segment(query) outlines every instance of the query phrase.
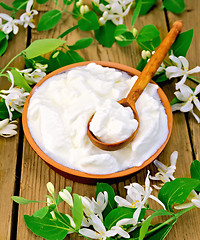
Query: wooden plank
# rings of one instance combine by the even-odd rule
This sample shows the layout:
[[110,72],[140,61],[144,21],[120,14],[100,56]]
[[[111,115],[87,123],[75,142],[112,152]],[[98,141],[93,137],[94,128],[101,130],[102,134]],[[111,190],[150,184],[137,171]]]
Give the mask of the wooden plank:
[[[17,135],[11,138],[6,138],[0,137],[0,183],[1,181],[0,188],[0,202],[1,200],[0,209],[0,217],[2,220],[0,226],[0,240],[7,240],[11,239],[12,235],[12,230],[13,224],[12,226],[13,214],[14,214],[13,210],[13,202],[10,197],[13,196],[15,191],[15,185],[18,180],[16,174],[17,158],[18,152],[19,136],[19,132]],[[1,58],[0,64],[0,68],[2,68],[17,54],[26,47],[26,41],[27,37],[25,28],[20,28],[19,33],[15,36],[13,36],[13,40],[9,41],[8,48],[5,54]],[[7,89],[11,84],[4,78],[0,78],[0,89]],[[19,68],[23,68],[24,62],[19,58],[11,65]],[[7,12],[0,7],[0,12],[2,12],[9,14],[9,12]],[[9,0],[5,2],[9,5],[13,2]]]
[[[65,179],[54,172],[33,152],[26,140],[24,142],[23,164],[21,182],[21,190],[20,195],[26,198],[38,200],[44,200],[45,193],[47,195],[46,184],[49,180],[55,185],[58,190],[66,186],[73,186],[73,192],[90,197],[94,196],[96,187],[91,185],[82,184]],[[171,138],[167,146],[163,152],[159,157],[159,160],[168,165],[171,153],[175,150],[179,151],[179,159],[178,159],[176,175],[178,177],[189,176],[189,164],[192,160],[192,152],[184,114],[176,114],[174,117],[174,126]],[[118,47],[116,44],[110,49],[102,47],[95,40],[91,47],[79,52],[87,60],[107,60],[124,64],[135,67],[139,61],[140,57],[141,49],[134,43],[128,47],[122,48]],[[160,9],[161,5],[161,1],[160,0],[157,6],[151,13],[138,19],[135,26],[140,30],[145,24],[155,24],[161,33],[161,39],[167,34],[167,29],[164,14]],[[194,219],[190,218],[190,212],[187,216],[183,216],[170,233],[167,239],[192,239],[196,240],[192,228],[196,223]],[[23,218],[23,214],[31,214],[40,207],[44,205],[41,204],[30,204],[32,205],[20,206],[19,208],[18,231],[17,239],[21,240],[22,239],[41,239],[30,232],[25,225]],[[147,168],[151,170],[153,176],[156,170],[152,163],[149,166],[133,176],[123,181],[112,184],[113,187],[118,195],[125,197],[126,193],[124,186],[136,181],[143,185],[147,172]],[[76,25],[76,21],[70,16],[66,15],[66,19],[62,20],[56,28],[47,32],[40,32],[32,31],[32,40],[43,38],[56,37],[68,28],[72,26]],[[87,37],[92,34],[77,30],[71,33],[65,38],[69,44],[73,43],[80,38]],[[163,88],[170,100],[173,98],[174,83],[163,86]],[[42,11],[46,11],[52,7],[52,5],[48,4],[42,6]],[[78,237],[75,235],[71,235],[66,238],[69,239],[84,239]],[[131,15],[126,21],[126,22],[131,30]],[[60,209],[64,212],[69,210],[63,204]],[[151,207],[159,207],[154,203],[152,203]],[[191,224],[191,228],[185,226]],[[188,217],[190,220],[188,223]]]

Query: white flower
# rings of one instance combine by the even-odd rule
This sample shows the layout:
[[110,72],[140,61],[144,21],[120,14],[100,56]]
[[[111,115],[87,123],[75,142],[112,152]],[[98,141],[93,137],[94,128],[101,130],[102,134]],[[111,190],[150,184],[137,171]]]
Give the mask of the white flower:
[[[28,69],[27,69],[19,71],[21,73],[23,73],[24,77],[30,85],[37,83],[45,76],[46,76],[46,73],[42,70],[39,68],[36,69],[32,72],[31,73],[32,69],[30,68]],[[43,65],[39,67],[42,67],[43,66],[43,69],[46,68],[45,65]]]
[[47,189],[52,196],[54,195],[54,185],[50,182],[48,182],[46,186],[47,186]]
[[80,10],[81,15],[82,15],[88,12],[89,10],[88,6],[86,5],[81,5]]
[[[44,71],[45,72],[48,66],[48,64],[46,64],[36,63],[35,66],[42,71]],[[59,53],[59,52],[58,51],[58,53]]]
[[181,80],[176,85],[176,89],[179,89],[181,85],[183,85],[184,84],[186,80],[188,75],[191,74],[200,72],[200,67],[198,66],[190,70],[189,69],[189,65],[188,61],[185,57],[181,56],[178,57],[178,58],[173,55],[170,55],[169,58],[178,66],[170,66],[166,68],[166,75],[169,79],[177,77],[183,76]]
[[181,204],[173,207],[176,209],[183,209],[188,208],[193,206],[197,206],[195,207],[200,208],[200,192],[198,195],[193,189],[192,191],[187,198],[187,200],[191,201],[190,202]]
[[[49,206],[55,203],[48,197],[47,198],[47,206]],[[50,214],[51,214],[53,219],[57,219],[56,218],[54,211],[51,211]]]
[[13,31],[14,34],[17,34],[19,29],[20,28],[16,25],[20,24],[20,25],[22,24],[21,20],[14,19],[8,15],[4,13],[0,13],[0,18],[2,18],[7,21],[3,26],[2,31],[6,34],[8,34]]
[[145,187],[143,187],[139,184],[137,183],[133,183],[128,186],[124,186],[127,190],[127,194],[126,199],[123,199],[123,198],[119,196],[115,196],[115,200],[118,204],[118,206],[122,206],[132,208],[136,208],[138,209],[134,212],[133,217],[132,219],[128,219],[124,220],[129,223],[126,224],[131,224],[136,225],[138,221],[138,220],[141,210],[144,206],[148,199],[149,198],[150,198],[156,201],[165,209],[165,207],[163,203],[158,199],[155,196],[151,195],[152,189],[150,186],[150,182],[149,177],[150,172],[148,171],[145,181]]
[[130,234],[129,236],[128,232],[125,231],[122,227],[123,226],[114,226],[110,229],[116,231],[118,235],[120,235],[122,237],[126,238],[130,238]]
[[63,189],[62,193],[60,190],[59,194],[62,199],[72,207],[73,207],[73,200],[71,195],[69,191],[65,189]]
[[33,21],[33,16],[38,14],[38,11],[34,10],[31,10],[33,4],[33,0],[29,0],[26,6],[26,12],[21,15],[20,18],[21,21],[24,26],[24,28],[27,28],[29,25],[31,28],[35,28],[35,25],[33,24],[34,20]]
[[[174,151],[171,155],[170,159],[171,165],[168,167],[159,161],[157,160],[154,161],[155,166],[158,168],[159,172],[154,175],[156,176],[150,176],[150,179],[153,180],[159,180],[163,182],[164,183],[160,185],[162,186],[165,183],[175,179],[173,175],[176,169],[176,164],[178,156],[178,152],[176,151]],[[162,188],[155,185],[153,185],[156,189],[159,189]]]
[[104,193],[100,192],[97,196],[97,200],[95,202],[95,200],[93,197],[91,201],[88,197],[81,197],[82,202],[83,206],[83,210],[87,217],[89,217],[94,214],[96,214],[101,218],[99,219],[103,220],[102,212],[103,212],[107,205],[108,201],[108,194],[105,190]]
[[180,86],[180,91],[177,91],[174,93],[177,98],[181,101],[183,102],[179,103],[178,103],[171,106],[173,112],[174,111],[179,110],[182,112],[188,112],[190,111],[194,116],[198,122],[199,124],[200,120],[199,118],[193,111],[193,104],[196,106],[199,111],[200,111],[200,102],[197,97],[197,96],[200,92],[200,84],[198,85],[197,86],[194,92],[193,92],[191,88],[186,85],[182,84],[184,85]]
[[102,23],[105,21],[110,20],[116,25],[123,24],[123,19],[128,13],[130,9],[133,2],[134,1],[109,1],[109,5],[99,4],[99,8],[102,12],[106,12],[106,16],[104,15],[103,14],[103,18],[104,19],[100,18]]
[[13,123],[17,123],[17,121],[15,121],[9,122],[9,119],[3,119],[5,120],[1,120],[0,123],[0,136],[5,137],[11,137],[17,134],[17,131],[15,130],[13,130],[17,128],[17,126]]
[[10,71],[7,71],[8,73],[12,84],[9,90],[1,90],[0,92],[4,94],[0,94],[0,98],[1,97],[5,99],[5,103],[8,110],[9,115],[9,119],[12,120],[12,111],[16,110],[17,111],[21,113],[22,113],[23,108],[26,98],[29,94],[30,93],[25,92],[24,89],[18,88],[19,87],[14,87],[14,80],[13,76]]
[[106,229],[102,222],[96,215],[92,214],[91,217],[92,224],[94,228],[94,230],[89,229],[85,228],[80,229],[79,232],[82,235],[92,239],[97,239],[106,240],[108,236],[109,237],[116,235],[119,232],[116,230],[110,230],[106,231]]

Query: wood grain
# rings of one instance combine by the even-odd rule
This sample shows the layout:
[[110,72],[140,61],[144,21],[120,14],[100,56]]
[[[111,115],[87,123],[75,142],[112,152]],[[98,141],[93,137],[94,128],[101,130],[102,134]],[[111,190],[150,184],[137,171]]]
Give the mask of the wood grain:
[[[13,227],[12,223],[14,215],[13,200],[12,202],[11,196],[13,196],[15,192],[15,187],[18,176],[16,176],[16,171],[18,151],[19,139],[19,132],[17,135],[11,138],[7,138],[0,137],[0,198],[0,216],[1,220],[0,229],[0,240],[11,240]],[[13,40],[9,41],[8,48],[5,54],[1,58],[0,64],[0,68],[2,68],[16,55],[22,50],[26,47],[27,36],[25,28],[20,28],[19,33],[15,36],[13,36]],[[5,78],[0,78],[0,89],[7,89],[10,85],[9,81]],[[20,68],[24,68],[23,60],[19,58],[11,65]],[[11,5],[12,0],[8,0],[5,2],[9,5]],[[0,12],[8,13],[0,7]]]
[[[28,199],[45,200],[44,197],[47,193],[46,184],[50,180],[55,186],[57,191],[67,186],[73,187],[73,192],[77,193],[83,196],[94,197],[96,186],[78,183],[64,178],[53,171],[39,158],[31,148],[25,138],[24,144],[20,190],[20,195]],[[177,164],[177,170],[175,174],[176,177],[189,177],[189,166],[193,159],[192,148],[191,143],[200,144],[195,131],[192,136],[192,142],[190,142],[190,137],[188,131],[186,117],[181,112],[174,114],[174,124],[171,139],[158,159],[165,164],[169,164],[170,155],[175,150],[179,151],[179,156]],[[100,46],[95,39],[93,44],[88,48],[78,52],[87,60],[103,60],[117,62],[131,66],[136,67],[140,59],[141,50],[135,42],[127,47],[122,48],[115,44],[110,49]],[[171,231],[166,239],[170,240],[175,239],[179,240],[186,239],[197,240],[200,233],[198,228],[200,220],[197,209],[181,217],[181,218]],[[145,16],[140,16],[135,25],[139,31],[145,24],[154,24],[161,33],[162,40],[167,33],[167,23],[165,17],[164,12],[160,10],[162,4],[159,0],[157,5],[150,13]],[[20,206],[19,211],[17,240],[26,239],[30,240],[41,239],[28,230],[23,219],[23,214],[31,214],[40,207],[44,206],[44,204],[29,204],[31,205]],[[47,32],[42,32],[32,31],[32,41],[43,38],[56,37],[70,27],[76,25],[76,21],[70,16],[66,14],[57,27]],[[156,171],[155,166],[151,163],[148,167],[123,181],[112,184],[116,194],[125,197],[126,193],[124,186],[136,181],[143,185],[146,176],[147,170],[151,170],[152,176]],[[77,30],[69,34],[65,39],[67,43],[72,44],[80,38],[93,36],[93,34]],[[169,84],[164,84],[162,87],[169,99],[172,101],[174,89],[174,81]],[[55,6],[49,3],[39,6],[40,15]],[[75,235],[70,235],[65,239],[84,239]],[[63,204],[60,209],[62,212],[69,212],[69,209]],[[131,28],[131,16],[126,19],[125,23]],[[150,206],[158,208],[158,205],[152,202]],[[187,16],[188,12],[184,12],[181,17]],[[170,19],[170,24],[175,20]],[[196,149],[200,145],[194,145]],[[198,13],[196,9],[193,10],[197,12]]]

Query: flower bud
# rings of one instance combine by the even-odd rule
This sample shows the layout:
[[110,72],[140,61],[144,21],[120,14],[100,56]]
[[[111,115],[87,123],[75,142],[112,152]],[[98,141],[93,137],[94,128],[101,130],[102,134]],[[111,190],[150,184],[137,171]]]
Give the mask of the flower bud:
[[146,51],[146,55],[149,59],[151,56],[151,52],[150,51]]
[[59,192],[60,197],[67,203],[72,207],[73,207],[73,200],[71,194],[65,189],[64,188],[63,192]]
[[47,189],[52,196],[54,195],[54,185],[50,182],[48,182],[47,185]]
[[134,38],[137,36],[138,30],[135,28],[133,28],[132,31]]
[[146,51],[144,49],[141,53],[141,56],[145,61],[147,57],[146,55]]

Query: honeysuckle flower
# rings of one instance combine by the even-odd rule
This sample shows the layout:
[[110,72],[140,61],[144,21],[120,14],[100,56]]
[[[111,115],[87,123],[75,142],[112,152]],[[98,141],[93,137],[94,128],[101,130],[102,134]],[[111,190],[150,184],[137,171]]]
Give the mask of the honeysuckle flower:
[[65,189],[62,190],[64,191],[60,191],[59,194],[62,199],[72,207],[73,207],[73,200],[71,195],[69,191]]
[[[49,206],[55,203],[48,197],[47,198],[47,206]],[[51,211],[50,214],[51,214],[53,219],[57,219],[56,218],[54,211]]]
[[128,232],[125,231],[122,227],[123,226],[114,226],[110,229],[116,231],[118,235],[124,238],[130,238],[130,234],[129,236]]
[[5,104],[8,110],[9,115],[9,119],[12,120],[12,111],[16,110],[17,111],[21,113],[22,113],[23,108],[26,98],[29,94],[30,93],[23,91],[25,90],[17,87],[14,87],[14,79],[12,73],[9,71],[7,71],[9,75],[11,82],[12,83],[10,88],[8,89],[10,90],[1,90],[0,93],[2,93],[4,94],[0,94],[0,98],[1,96],[4,100],[5,98]]
[[[48,66],[48,64],[46,64],[36,63],[35,65],[37,69],[39,69],[44,72],[45,72]],[[58,53],[59,53],[59,52],[58,51]]]
[[22,70],[19,72],[23,73],[24,77],[29,84],[31,85],[37,83],[45,76],[46,76],[46,73],[40,69],[38,68],[36,69],[32,72],[31,73],[32,69],[30,68],[28,69]]
[[86,5],[81,5],[80,10],[81,15],[82,15],[88,12],[89,10],[88,6]]
[[47,186],[47,189],[52,196],[54,196],[54,191],[55,193],[54,186],[51,182],[48,182],[46,186]]
[[183,209],[188,208],[193,206],[197,206],[195,207],[200,208],[200,192],[198,195],[193,189],[192,191],[187,198],[188,202],[189,201],[191,202],[181,204],[179,205],[174,206],[175,209]]
[[14,34],[17,34],[19,29],[20,28],[16,25],[20,25],[22,24],[21,20],[14,19],[8,15],[4,13],[0,13],[0,18],[1,18],[7,21],[4,25],[3,23],[3,26],[2,31],[6,34],[8,34],[13,31]]
[[79,230],[79,233],[82,234],[82,235],[92,239],[98,239],[105,240],[109,237],[114,236],[119,232],[116,230],[110,230],[106,231],[106,229],[101,220],[96,215],[92,214],[91,217],[92,225],[94,229],[94,230],[89,229],[87,228],[83,228]]
[[177,98],[181,101],[183,102],[179,103],[178,103],[171,106],[173,112],[174,111],[179,110],[182,112],[191,112],[194,116],[198,122],[199,124],[200,120],[199,118],[193,111],[193,106],[195,105],[200,112],[200,102],[197,97],[197,96],[200,92],[200,84],[198,85],[194,91],[189,87],[187,85],[183,84],[184,85],[180,86],[180,91],[177,91],[174,93]]
[[106,207],[108,202],[108,194],[105,190],[104,193],[100,192],[97,196],[97,198],[96,202],[94,198],[92,198],[92,200],[87,197],[81,197],[82,202],[83,206],[83,210],[87,217],[89,217],[93,214],[97,214],[97,216],[99,216],[102,221],[103,218],[102,213]]
[[33,17],[33,16],[38,14],[38,11],[34,10],[32,10],[33,0],[29,0],[26,6],[26,12],[21,15],[20,18],[21,21],[24,26],[24,28],[27,28],[29,25],[31,28],[35,28]]
[[[155,166],[157,167],[159,172],[154,175],[156,176],[150,176],[150,179],[153,180],[158,180],[163,182],[163,184],[159,184],[162,186],[165,183],[175,179],[173,175],[176,169],[176,164],[178,156],[178,152],[176,151],[175,151],[171,154],[170,159],[170,163],[172,164],[168,167],[159,161],[157,160],[154,161]],[[156,189],[160,189],[161,187],[154,185],[153,185]]]
[[141,56],[145,61],[146,59],[151,57],[151,55],[150,51],[143,50],[141,53]]
[[177,57],[172,54],[168,57],[172,60],[172,62],[176,64],[176,66],[170,66],[166,68],[166,75],[169,79],[177,77],[179,77],[183,76],[181,80],[176,85],[176,90],[178,90],[185,82],[187,78],[187,76],[191,74],[200,72],[200,67],[198,66],[190,70],[189,69],[189,63],[187,59],[185,57],[181,56]]
[[127,190],[127,194],[126,199],[123,198],[119,196],[115,196],[115,200],[118,204],[118,206],[122,206],[132,208],[137,208],[133,215],[133,219],[129,221],[134,225],[137,224],[137,223],[141,210],[144,206],[148,199],[149,198],[150,198],[156,201],[165,209],[165,207],[163,203],[157,198],[155,196],[151,195],[152,189],[150,186],[150,182],[149,177],[150,171],[148,171],[145,181],[145,187],[143,187],[139,184],[137,183],[133,183],[128,186],[124,186]]
[[17,127],[18,126],[14,124],[18,122],[16,121],[9,122],[9,119],[3,119],[5,120],[1,120],[0,123],[0,136],[5,137],[11,137],[17,134],[17,131],[15,130]]
[[101,19],[101,21],[102,23],[104,19],[105,23],[107,20],[111,20],[115,25],[123,24],[123,19],[128,13],[129,12],[133,1],[130,1],[129,5],[127,7],[127,3],[123,2],[123,5],[121,1],[109,1],[109,5],[99,4],[99,8],[102,12],[106,12],[106,15],[103,15],[103,19]]

